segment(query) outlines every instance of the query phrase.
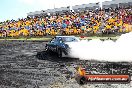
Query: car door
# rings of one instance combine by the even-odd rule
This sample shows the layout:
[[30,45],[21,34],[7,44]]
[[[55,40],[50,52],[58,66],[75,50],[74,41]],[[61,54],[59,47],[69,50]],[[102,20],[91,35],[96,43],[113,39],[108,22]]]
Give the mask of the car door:
[[49,50],[53,51],[53,47],[56,37],[54,38],[45,46],[48,47]]
[[54,48],[56,51],[57,52],[58,52],[58,48],[61,48],[63,42],[61,37],[56,37],[56,39],[54,43]]
[[57,45],[57,47],[62,48],[64,46],[64,42],[62,38],[63,37],[58,37],[57,42],[58,40]]
[[58,38],[56,36],[50,43],[49,45],[50,49],[51,50],[55,52],[57,51],[58,42]]

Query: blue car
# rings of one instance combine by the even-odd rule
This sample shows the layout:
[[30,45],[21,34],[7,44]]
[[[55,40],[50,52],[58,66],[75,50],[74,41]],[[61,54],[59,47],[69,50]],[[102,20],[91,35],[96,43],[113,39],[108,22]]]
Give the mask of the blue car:
[[46,51],[51,52],[51,51],[57,53],[58,57],[69,57],[70,50],[71,48],[69,44],[73,42],[79,42],[80,41],[77,37],[73,36],[57,36],[55,37],[51,40],[51,41],[47,43],[45,47]]

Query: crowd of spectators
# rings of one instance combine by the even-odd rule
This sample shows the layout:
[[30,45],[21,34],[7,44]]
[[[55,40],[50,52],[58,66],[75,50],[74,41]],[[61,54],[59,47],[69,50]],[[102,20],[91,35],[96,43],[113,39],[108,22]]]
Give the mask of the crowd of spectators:
[[9,20],[0,23],[0,37],[10,37],[29,36],[36,36],[59,35],[72,35],[87,34],[91,33],[92,34],[105,33],[107,34],[117,32],[128,32],[132,31],[132,11],[131,7],[127,8],[113,8],[115,9],[110,8],[101,10],[100,9],[90,10],[75,12],[69,12],[59,15],[58,14],[54,15],[37,16],[33,18],[28,17],[23,19],[15,20]]

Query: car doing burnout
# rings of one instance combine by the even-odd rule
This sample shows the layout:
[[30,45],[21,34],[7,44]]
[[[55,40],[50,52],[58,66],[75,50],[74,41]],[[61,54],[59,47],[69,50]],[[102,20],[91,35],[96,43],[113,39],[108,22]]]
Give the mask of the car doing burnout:
[[58,36],[54,37],[51,41],[47,43],[45,47],[46,51],[50,52],[48,51],[52,52],[50,51],[57,53],[58,57],[69,57],[70,49],[71,49],[70,44],[71,43],[75,42],[79,42],[80,41],[77,37],[73,36]]

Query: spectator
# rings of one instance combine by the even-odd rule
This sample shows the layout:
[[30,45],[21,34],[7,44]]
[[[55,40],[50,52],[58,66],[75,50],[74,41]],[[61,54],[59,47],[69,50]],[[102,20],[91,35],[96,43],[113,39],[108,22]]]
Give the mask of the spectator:
[[81,34],[81,33],[85,34],[89,33],[93,33],[95,34],[100,32],[109,34],[109,32],[127,32],[132,31],[131,25],[132,25],[131,7],[127,8],[114,8],[116,9],[109,8],[107,12],[107,10],[84,11],[80,12],[75,12],[71,14],[69,13],[68,12],[63,15],[50,15],[43,17],[36,17],[32,18],[28,17],[24,19],[20,19],[16,21],[14,20],[8,21],[10,20],[5,21],[0,23],[0,36],[5,37],[9,36],[13,37],[18,36],[38,36],[51,35],[64,34],[69,35],[74,34]]

